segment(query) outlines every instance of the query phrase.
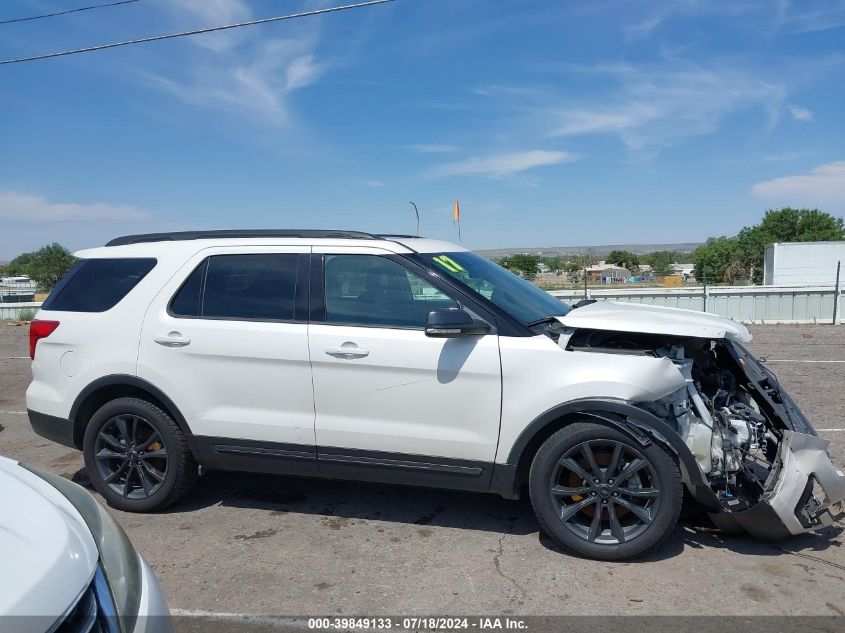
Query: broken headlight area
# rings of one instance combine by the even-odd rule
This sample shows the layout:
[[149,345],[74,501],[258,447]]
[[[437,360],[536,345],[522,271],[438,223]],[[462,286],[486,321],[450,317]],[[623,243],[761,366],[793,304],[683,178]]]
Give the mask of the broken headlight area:
[[833,465],[827,451],[829,442],[819,437],[795,403],[782,389],[774,375],[738,343],[733,341],[659,336],[634,333],[579,330],[572,333],[565,345],[567,349],[605,353],[640,354],[671,360],[686,381],[685,387],[658,401],[636,404],[641,408],[664,420],[681,438],[693,457],[707,486],[693,491],[694,496],[711,510],[711,517],[718,527],[727,531],[746,531],[759,538],[778,539],[831,525],[845,516],[845,475]]

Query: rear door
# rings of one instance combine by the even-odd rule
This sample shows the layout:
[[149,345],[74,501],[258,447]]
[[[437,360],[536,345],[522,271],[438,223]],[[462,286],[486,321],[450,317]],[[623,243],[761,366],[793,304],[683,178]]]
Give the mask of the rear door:
[[238,247],[205,249],[192,258],[157,296],[149,308],[143,325],[138,362],[138,375],[157,386],[175,402],[198,440],[205,459],[217,455],[288,457],[297,462],[314,460],[314,411],[307,334],[307,246],[282,247]]

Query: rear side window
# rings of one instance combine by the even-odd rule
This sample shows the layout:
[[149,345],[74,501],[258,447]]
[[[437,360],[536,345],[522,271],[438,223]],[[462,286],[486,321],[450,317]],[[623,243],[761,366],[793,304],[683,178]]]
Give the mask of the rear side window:
[[220,255],[207,258],[191,274],[174,297],[170,305],[170,313],[175,316],[240,320],[290,321],[294,319],[294,315],[299,259],[299,254],[246,254],[242,255]]
[[84,259],[77,262],[54,289],[42,306],[44,310],[94,313],[107,311],[119,303],[156,265],[156,260],[152,258],[110,258],[106,259]]

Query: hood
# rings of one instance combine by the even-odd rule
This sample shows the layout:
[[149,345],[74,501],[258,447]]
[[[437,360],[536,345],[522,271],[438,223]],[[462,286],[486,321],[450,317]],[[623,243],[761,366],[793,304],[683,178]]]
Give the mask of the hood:
[[0,517],[0,559],[5,573],[0,574],[0,616],[21,615],[61,616],[74,604],[92,580],[98,560],[98,550],[90,532],[83,519],[66,498],[48,483],[11,460],[0,457],[0,497],[3,507]]
[[707,313],[668,307],[606,301],[599,301],[571,310],[568,314],[557,318],[563,325],[570,328],[634,332],[714,339],[727,339],[745,342],[750,341],[752,336],[745,326],[737,322]]

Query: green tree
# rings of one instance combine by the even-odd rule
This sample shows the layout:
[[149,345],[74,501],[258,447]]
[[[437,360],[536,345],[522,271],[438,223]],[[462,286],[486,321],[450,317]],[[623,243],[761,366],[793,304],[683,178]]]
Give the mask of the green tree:
[[641,263],[650,265],[655,275],[666,275],[672,272],[671,266],[675,261],[675,253],[671,251],[658,251],[645,254],[640,258]]
[[6,265],[6,276],[18,276],[27,274],[26,270],[31,265],[33,257],[33,253],[23,253],[14,258],[14,259]]
[[560,256],[550,256],[541,258],[542,263],[548,266],[551,271],[556,271],[562,269],[563,264],[562,260]]
[[541,259],[538,256],[522,254],[515,254],[503,259],[501,263],[514,272],[520,271],[523,275],[535,275],[537,272],[537,265]]
[[608,263],[623,267],[629,270],[633,270],[640,265],[640,258],[635,254],[629,251],[621,250],[613,250],[607,255],[606,260]]
[[56,242],[42,247],[36,251],[21,254],[9,263],[7,269],[9,275],[26,275],[36,282],[41,290],[48,291],[53,288],[64,275],[75,263],[76,259],[67,249]]
[[739,252],[738,239],[730,237],[721,236],[708,238],[707,242],[696,249],[693,254],[694,273],[697,280],[717,284],[726,282],[726,271],[739,260]]

